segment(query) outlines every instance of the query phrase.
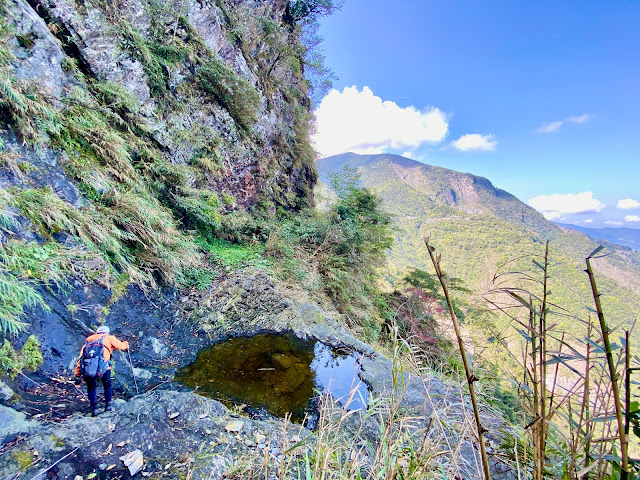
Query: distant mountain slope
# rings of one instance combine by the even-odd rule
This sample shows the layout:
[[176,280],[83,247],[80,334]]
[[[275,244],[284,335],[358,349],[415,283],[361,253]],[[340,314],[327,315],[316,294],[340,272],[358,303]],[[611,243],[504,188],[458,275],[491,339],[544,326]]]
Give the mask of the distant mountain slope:
[[605,240],[615,244],[628,247],[638,251],[640,248],[640,229],[635,229],[623,227],[613,228],[591,228],[574,225],[556,223],[562,227],[579,231],[588,235],[594,239]]
[[[360,168],[364,171],[379,172],[385,171],[420,193],[436,205],[449,206],[471,214],[492,214],[509,222],[524,225],[540,234],[555,237],[560,231],[554,224],[546,220],[540,213],[523,203],[510,193],[495,187],[488,179],[470,174],[428,165],[396,155],[360,155],[352,153],[347,153],[318,160],[317,165],[320,178],[326,183],[330,183],[329,175],[347,165],[353,168]],[[369,176],[367,181],[374,181],[367,187],[374,188],[377,183],[380,188],[389,177],[382,176],[378,182]]]
[[[362,185],[382,196],[384,208],[393,214],[398,228],[394,246],[391,252],[387,280],[393,284],[411,268],[432,269],[422,239],[428,235],[442,254],[444,268],[450,275],[462,278],[467,286],[480,295],[486,292],[498,267],[508,261],[527,254],[527,261],[517,265],[528,269],[531,254],[541,254],[545,240],[551,240],[551,279],[552,301],[567,308],[573,313],[586,316],[585,306],[593,307],[583,259],[599,245],[582,233],[556,225],[506,191],[496,188],[486,178],[428,165],[395,155],[359,155],[349,153],[318,160],[317,165],[320,178],[330,184],[330,175],[347,165],[359,169]],[[621,247],[610,255],[594,262],[599,274],[599,286],[605,297],[606,314],[611,322],[631,321],[640,309],[640,254]]]

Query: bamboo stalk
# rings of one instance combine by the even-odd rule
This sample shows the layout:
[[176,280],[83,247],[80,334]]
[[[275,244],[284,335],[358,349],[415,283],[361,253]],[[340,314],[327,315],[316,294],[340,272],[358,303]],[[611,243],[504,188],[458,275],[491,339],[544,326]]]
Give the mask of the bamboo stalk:
[[[583,410],[587,423],[586,432],[587,440],[585,444],[584,452],[585,456],[583,469],[588,468],[590,464],[591,448],[591,440],[592,434],[590,418],[590,363],[591,359],[590,355],[591,351],[591,344],[587,342],[585,377],[585,382],[583,398]],[[593,326],[591,322],[591,318],[589,317],[587,336],[588,339],[591,339]],[[588,480],[589,474],[587,473],[584,478]],[[582,416],[581,418],[581,424],[582,422]]]
[[540,469],[540,479],[542,480],[544,476],[544,461],[546,450],[547,426],[547,388],[546,384],[547,376],[547,331],[546,324],[547,302],[548,263],[549,241],[547,241],[545,247],[543,278],[543,297],[540,309],[539,327],[540,335],[540,366],[541,372],[540,377],[540,392],[541,408],[540,412],[541,422],[539,430],[540,436],[540,457],[539,461]]
[[631,416],[630,412],[631,406],[631,374],[632,370],[630,366],[630,354],[629,335],[629,331],[625,331],[625,418],[624,433],[626,442],[625,445],[626,450],[625,454],[628,459],[629,435]]
[[[539,387],[540,383],[538,367],[539,363],[536,357],[539,353],[540,348],[537,344],[536,340],[540,338],[537,328],[540,326],[536,324],[534,312],[530,309],[529,314],[529,322],[531,335],[532,351],[531,355],[532,359],[533,381],[533,410],[535,426],[532,433],[534,458],[534,480],[542,480],[541,442],[539,431],[539,422],[541,418],[540,395],[540,391]],[[532,303],[531,296],[528,304]]]
[[465,371],[468,386],[472,403],[477,430],[485,479],[490,480],[489,462],[486,450],[483,432],[485,431],[481,423],[480,415],[475,391],[474,382],[479,379],[473,374],[469,365],[457,318],[455,314],[446,283],[445,278],[440,266],[440,255],[434,257],[435,248],[429,244],[429,238],[425,238],[424,241],[428,251],[436,273],[441,284],[454,328]]
[[613,358],[609,336],[610,332],[606,324],[598,290],[591,265],[590,260],[594,254],[601,250],[601,246],[586,258],[587,269],[585,270],[589,277],[590,282],[602,335],[608,366],[618,426],[618,432],[622,461],[622,465],[621,480],[627,480],[629,471],[628,454],[628,439],[625,433],[625,427],[622,412],[622,408],[616,368]]

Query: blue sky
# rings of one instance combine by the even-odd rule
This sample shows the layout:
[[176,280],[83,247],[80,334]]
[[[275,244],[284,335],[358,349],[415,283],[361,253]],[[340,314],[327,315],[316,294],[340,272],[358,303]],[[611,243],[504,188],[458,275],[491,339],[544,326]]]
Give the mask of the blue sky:
[[346,0],[342,11],[320,21],[326,63],[339,76],[331,93],[318,105],[316,146],[322,155],[345,151],[398,153],[431,164],[484,176],[555,220],[587,226],[617,226],[640,228],[640,1],[569,1],[555,2],[486,1],[480,2],[407,0],[399,2],[376,0]]

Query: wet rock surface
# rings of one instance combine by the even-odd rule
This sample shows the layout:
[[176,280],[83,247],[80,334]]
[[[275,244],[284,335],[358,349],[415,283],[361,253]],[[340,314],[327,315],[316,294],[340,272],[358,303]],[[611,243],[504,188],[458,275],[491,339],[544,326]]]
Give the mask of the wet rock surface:
[[[48,478],[74,478],[77,474],[86,478],[93,473],[100,474],[100,478],[129,478],[131,465],[140,469],[143,476],[161,475],[165,478],[181,478],[188,474],[192,478],[223,478],[223,474],[246,456],[261,456],[266,452],[279,452],[312,433],[299,426],[291,426],[284,434],[281,422],[274,420],[262,421],[236,417],[219,402],[186,392],[157,391],[132,398],[129,402],[118,402],[114,411],[93,418],[76,413],[61,424],[42,424],[37,431],[4,451],[0,460],[0,478],[30,478],[39,473]],[[12,430],[27,433],[29,428],[16,423]],[[262,440],[260,445],[246,440],[255,438]],[[132,462],[127,466],[121,457],[127,457]],[[234,423],[234,428],[225,428]]]

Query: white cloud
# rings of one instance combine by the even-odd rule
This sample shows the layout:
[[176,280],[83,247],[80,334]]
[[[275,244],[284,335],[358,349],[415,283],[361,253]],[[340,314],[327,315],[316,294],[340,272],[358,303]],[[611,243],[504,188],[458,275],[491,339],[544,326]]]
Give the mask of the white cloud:
[[466,134],[461,136],[458,140],[453,141],[449,144],[460,151],[494,151],[498,143],[493,134],[484,135],[478,134]]
[[553,211],[547,211],[549,212],[544,212],[543,215],[547,220],[552,220],[559,219],[559,216],[560,218],[562,214],[561,212]]
[[583,223],[587,224],[591,224],[595,221],[594,220],[590,218],[585,220],[584,219]]
[[595,117],[591,114],[581,114],[583,115],[569,117],[564,120],[552,121],[554,122],[545,123],[536,130],[539,133],[550,133],[558,131],[566,122],[572,123],[583,124]]
[[529,205],[542,213],[549,219],[548,215],[557,213],[562,214],[568,214],[594,212],[598,212],[606,206],[594,197],[592,192],[587,191],[576,194],[564,194],[542,195],[529,199]]
[[625,199],[623,199],[619,200],[617,204],[617,208],[622,209],[633,209],[640,208],[640,203],[636,200],[629,198]]
[[616,221],[608,220],[604,222],[604,224],[609,225],[615,226],[619,226],[623,225],[623,222],[619,221]]
[[385,101],[373,94],[369,87],[364,86],[361,92],[356,86],[344,88],[342,92],[333,89],[321,102],[315,112],[316,124],[316,132],[313,138],[316,149],[322,157],[351,151],[357,153],[381,153],[389,149],[414,149],[426,143],[437,144],[445,138],[448,132],[448,120],[449,116],[436,107],[431,107],[421,111],[412,106],[402,108],[392,101]]
[[546,123],[537,129],[538,134],[539,133],[549,133],[557,131],[563,124],[565,122],[561,121],[553,121],[555,122]]
[[577,116],[573,116],[566,119],[567,122],[582,124],[590,120],[594,117],[594,115],[588,114],[584,114]]
[[626,222],[640,222],[640,216],[636,215],[626,215],[624,218]]

